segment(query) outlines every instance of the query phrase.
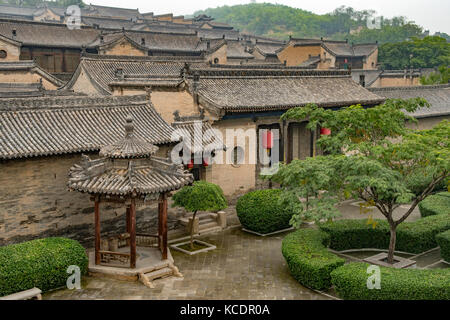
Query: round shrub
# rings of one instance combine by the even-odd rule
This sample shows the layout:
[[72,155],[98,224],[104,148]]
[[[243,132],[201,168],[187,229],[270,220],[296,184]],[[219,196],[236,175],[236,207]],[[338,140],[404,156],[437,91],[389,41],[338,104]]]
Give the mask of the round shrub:
[[317,290],[328,289],[331,285],[331,278],[330,273],[338,267],[344,265],[345,260],[329,252],[326,247],[329,243],[330,238],[328,234],[322,231],[315,229],[301,229],[290,234],[283,239],[282,246],[282,253],[287,263],[289,269],[294,278],[303,285]]
[[282,191],[277,189],[268,189],[266,190],[259,190],[248,193],[238,199],[236,209],[238,217],[241,223],[246,229],[260,233],[265,234],[285,229],[290,227],[289,222],[293,214],[293,212],[287,208],[285,208],[279,204],[279,199]]
[[436,240],[440,247],[440,253],[442,258],[446,261],[450,263],[450,230],[444,232],[439,234],[436,236]]
[[450,300],[450,269],[400,269],[380,267],[380,289],[367,289],[367,280],[370,275],[366,272],[370,264],[362,263],[350,263],[336,269],[331,272],[331,281],[334,286],[336,291],[341,298],[349,300]]
[[450,214],[450,192],[441,192],[443,193],[438,193],[434,195],[429,196],[419,203],[419,209],[422,217],[426,217],[432,215],[446,214]]
[[67,272],[68,266],[73,265],[80,267],[80,270],[83,275],[87,273],[88,263],[88,259],[84,249],[77,241],[63,238],[46,238],[0,247],[0,296],[2,296],[37,287],[43,291],[61,287],[66,285],[67,278],[70,276]]

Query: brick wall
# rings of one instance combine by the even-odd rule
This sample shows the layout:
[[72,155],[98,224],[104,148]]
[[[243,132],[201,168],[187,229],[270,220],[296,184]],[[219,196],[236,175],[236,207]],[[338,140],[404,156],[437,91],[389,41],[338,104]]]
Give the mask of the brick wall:
[[[80,154],[7,161],[1,162],[0,181],[0,246],[50,236],[62,236],[77,240],[87,247],[92,247],[94,239],[94,205],[89,196],[78,192],[69,192],[66,187],[69,167],[80,161]],[[105,203],[100,206],[102,236],[121,233],[125,231],[125,207],[112,205]],[[157,232],[157,203],[143,207],[138,207],[137,214],[137,230],[141,232]],[[168,229],[173,231],[178,225],[176,218],[176,211],[169,209],[168,224]]]
[[0,74],[0,83],[39,83],[41,78],[43,87],[47,90],[56,90],[57,86],[43,78],[42,76],[36,73],[27,71],[2,71]]

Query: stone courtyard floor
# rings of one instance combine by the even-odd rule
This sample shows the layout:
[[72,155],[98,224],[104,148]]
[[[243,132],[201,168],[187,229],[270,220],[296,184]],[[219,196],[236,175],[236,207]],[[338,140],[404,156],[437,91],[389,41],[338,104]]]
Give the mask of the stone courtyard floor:
[[[70,290],[66,289],[53,291],[43,295],[43,299],[162,299],[217,299],[221,300],[234,299],[262,300],[267,299],[295,299],[310,300],[329,299],[329,297],[313,291],[300,285],[290,274],[281,252],[281,243],[287,232],[269,237],[261,237],[241,231],[234,207],[230,206],[227,210],[228,214],[228,225],[235,226],[224,231],[197,237],[217,246],[216,250],[191,256],[171,249],[175,263],[185,278],[178,278],[172,277],[154,281],[155,289],[146,288],[142,283],[122,281],[105,278],[83,277],[81,290]],[[339,207],[342,214],[341,219],[367,219],[368,215],[372,214],[374,218],[384,218],[377,209],[361,214],[359,206],[352,201],[347,201]],[[413,221],[421,217],[417,207],[406,221]],[[407,206],[402,206],[395,211],[396,219],[407,210]]]
[[293,299],[312,300],[327,299],[329,298],[302,286],[291,276],[281,253],[281,241],[286,234],[282,234],[264,238],[246,233],[237,228],[232,228],[222,232],[201,236],[200,239],[216,245],[217,249],[212,251],[191,256],[171,249],[175,263],[185,278],[172,277],[154,281],[155,288],[151,289],[138,282],[132,282],[90,277],[85,277],[82,281],[82,290],[57,290],[44,294],[43,299],[170,299],[218,299],[222,300],[233,299],[261,300],[268,299]]

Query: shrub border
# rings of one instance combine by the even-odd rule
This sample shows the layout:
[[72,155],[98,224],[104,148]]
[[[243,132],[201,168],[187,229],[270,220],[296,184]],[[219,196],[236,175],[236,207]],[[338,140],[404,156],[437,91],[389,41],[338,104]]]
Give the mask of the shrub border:
[[[340,281],[340,275],[345,273],[336,272],[332,275],[334,271],[342,268],[346,271],[347,266],[356,263],[341,264],[335,262],[341,258],[327,250],[328,245],[334,249],[331,245],[338,243],[333,237],[339,236],[351,239],[347,244],[352,244],[357,238],[358,233],[372,232],[378,240],[385,238],[389,239],[389,234],[383,225],[385,221],[377,221],[380,225],[375,228],[368,226],[364,220],[341,220],[332,223],[349,224],[348,228],[333,232],[329,224],[320,224],[318,229],[300,229],[286,236],[282,244],[282,253],[294,278],[302,284],[313,289],[321,290],[330,288],[332,284],[336,286],[336,290],[344,299],[390,299],[394,297],[398,299],[450,299],[450,293],[445,282],[443,290],[438,282],[435,286],[419,286],[423,281],[423,272],[414,282],[416,289],[410,287],[401,295],[396,295],[397,286],[403,286],[403,278],[413,279],[415,271],[426,271],[425,274],[438,274],[445,273],[446,277],[450,278],[450,269],[422,269],[418,270],[410,269],[396,269],[396,277],[391,277],[394,281],[398,277],[399,281],[387,286],[388,290],[384,290],[382,294],[378,293],[362,295],[356,292],[354,296],[347,291],[352,289],[342,287],[344,283],[350,285],[352,281]],[[439,215],[421,219],[415,222],[405,223],[405,227],[399,229],[401,236],[397,239],[403,239],[406,248],[410,249],[415,245],[407,242],[422,239],[425,235],[432,240],[426,239],[425,243],[419,245],[421,252],[411,252],[412,253],[422,253],[437,246],[436,239],[441,239],[441,230],[450,230],[450,223],[449,218]],[[387,246],[377,245],[371,239],[366,242],[376,245],[370,247],[386,250]],[[341,243],[337,250],[359,249],[346,247]],[[330,255],[324,255],[322,251],[327,251]],[[369,274],[364,274],[366,281]],[[422,228],[427,225],[432,227]],[[400,276],[403,272],[406,276]],[[401,248],[402,251],[410,252]],[[309,253],[309,258],[305,258]],[[409,296],[406,292],[411,292]],[[329,259],[329,262],[323,260]]]

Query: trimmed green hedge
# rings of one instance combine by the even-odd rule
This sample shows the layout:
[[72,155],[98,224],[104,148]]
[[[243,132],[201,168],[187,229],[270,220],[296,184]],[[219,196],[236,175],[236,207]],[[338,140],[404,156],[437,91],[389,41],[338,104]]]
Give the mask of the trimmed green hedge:
[[283,239],[282,246],[282,253],[286,261],[290,271],[294,278],[302,284],[308,287],[319,290],[325,289],[331,287],[331,271],[344,264],[345,260],[329,252],[326,248],[329,242],[329,235],[319,230],[313,229],[301,229],[288,235]]
[[259,190],[247,193],[238,199],[236,206],[237,215],[244,228],[260,233],[265,234],[285,229],[290,227],[289,223],[293,213],[292,211],[284,207],[279,204],[279,199],[282,191],[277,189],[267,189],[265,190]]
[[[384,220],[377,220],[378,223],[374,229],[372,225],[368,225],[365,219],[359,220],[342,220],[325,223],[319,225],[320,229],[330,234],[330,248],[340,251],[350,249],[372,248],[387,249],[389,245],[390,232],[388,223]],[[397,233],[396,250],[412,253],[420,253],[429,250],[438,246],[435,238],[437,234],[450,229],[450,219],[449,215],[435,215],[420,219],[414,222],[405,222],[399,225],[397,229]]]
[[437,243],[439,244],[440,248],[440,252],[441,256],[445,261],[450,262],[450,230],[447,231],[442,233],[441,233],[436,236]]
[[443,193],[438,193],[434,195],[429,196],[419,203],[419,209],[422,217],[425,217],[433,215],[446,214],[450,214],[450,192],[441,192]]
[[[341,220],[329,223],[319,224],[320,230],[312,229],[301,229],[286,236],[282,244],[282,253],[294,278],[303,285],[315,289],[321,290],[329,288],[333,283],[336,287],[338,294],[345,299],[450,299],[450,269],[439,269],[425,270],[381,268],[382,272],[382,290],[367,290],[366,283],[368,278],[367,265],[363,268],[361,263],[352,263],[344,265],[345,261],[327,250],[327,245],[336,250],[371,248],[388,249],[390,235],[387,221],[378,220],[378,225],[374,228],[364,220]],[[396,250],[414,253],[420,253],[438,246],[436,237],[443,248],[450,248],[450,231],[441,233],[450,229],[450,219],[448,215],[435,215],[412,222],[405,222],[398,227]],[[444,255],[449,249],[444,249]]]
[[46,238],[0,247],[0,296],[2,296],[37,287],[43,291],[65,286],[67,279],[70,275],[66,272],[69,265],[78,265],[83,275],[87,273],[88,259],[84,249],[77,241],[63,238]]
[[336,291],[341,298],[351,300],[450,300],[450,269],[399,269],[380,267],[381,275],[380,289],[367,289],[367,280],[370,275],[366,272],[369,264],[363,263],[351,263],[340,267],[331,272],[331,281],[334,286]]

